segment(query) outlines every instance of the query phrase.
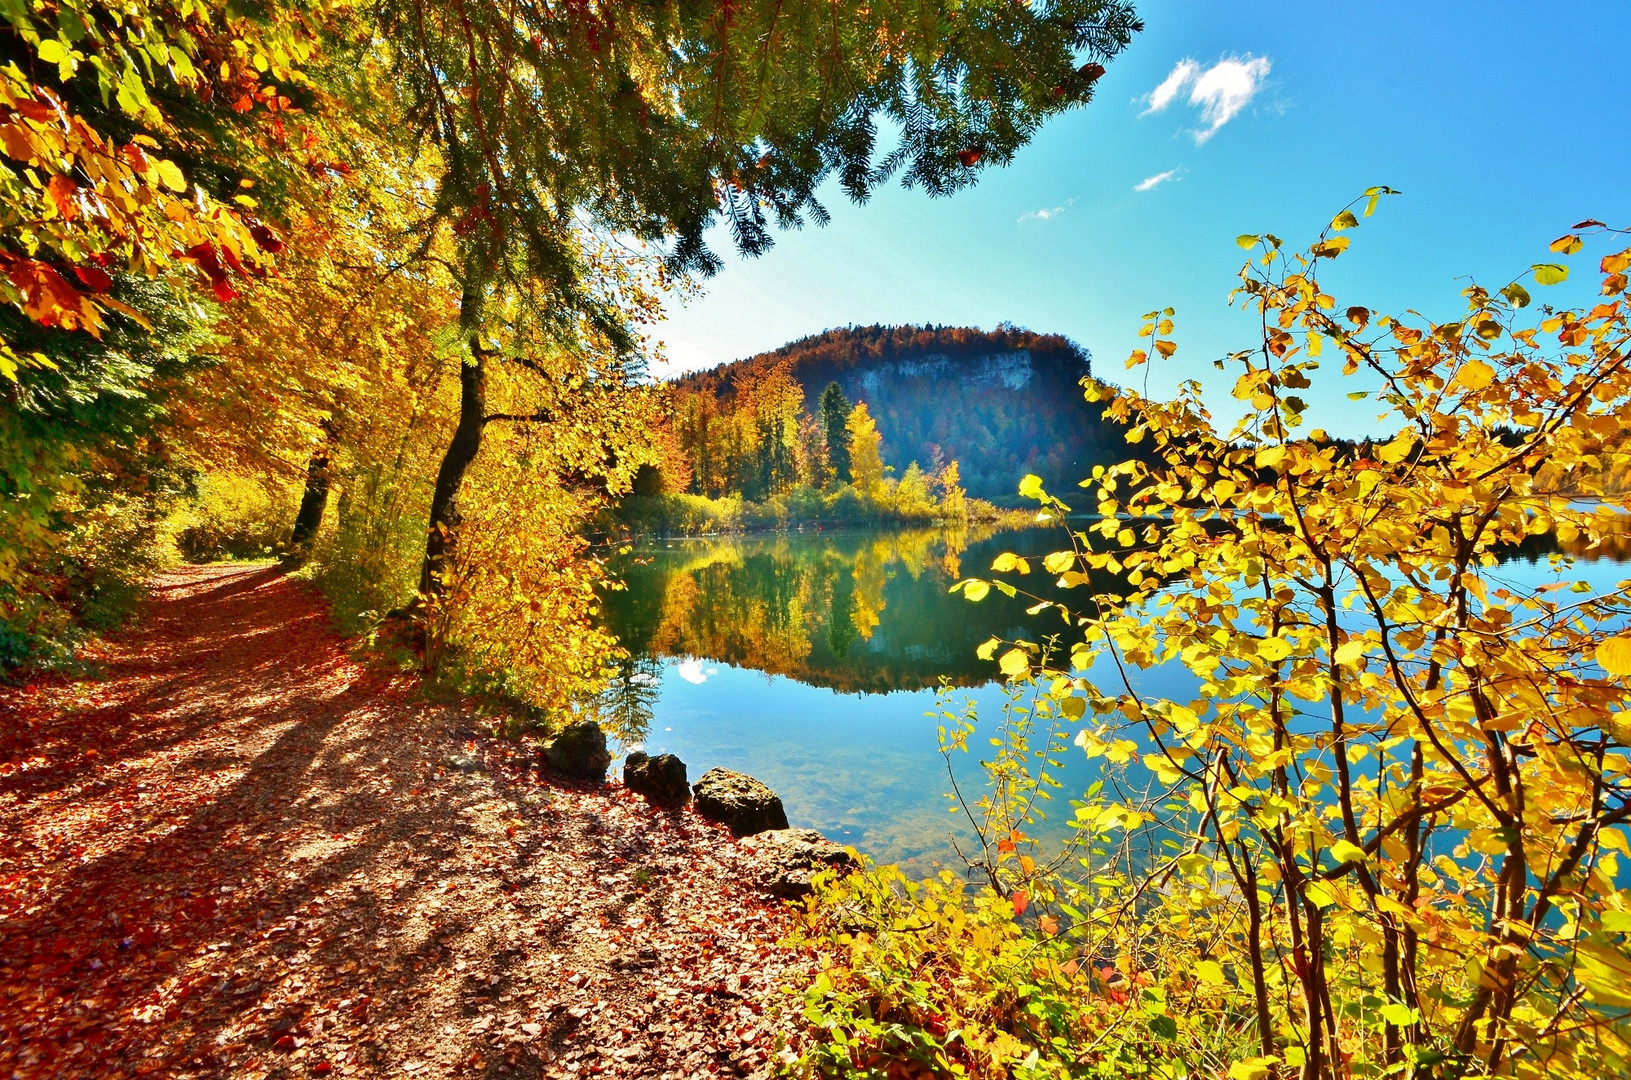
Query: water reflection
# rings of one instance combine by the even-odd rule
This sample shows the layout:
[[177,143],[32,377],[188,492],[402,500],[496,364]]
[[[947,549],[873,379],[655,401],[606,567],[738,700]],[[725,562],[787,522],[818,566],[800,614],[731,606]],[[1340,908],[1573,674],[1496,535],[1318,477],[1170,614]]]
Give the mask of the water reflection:
[[984,573],[997,553],[1008,550],[1041,554],[1058,546],[1060,534],[1050,529],[1006,533],[929,529],[892,532],[830,532],[676,541],[635,551],[618,569],[627,588],[607,597],[608,625],[633,655],[646,658],[705,658],[847,693],[875,694],[935,687],[943,676],[959,687],[990,682],[995,666],[975,658],[975,647],[994,634],[1021,635],[1036,621],[1024,613],[1029,601],[994,593],[977,606],[947,591],[965,572]]
[[[639,547],[617,569],[628,587],[606,597],[606,619],[629,652],[600,704],[600,716],[623,746],[680,754],[696,775],[715,764],[750,772],[783,793],[791,820],[921,873],[938,864],[956,865],[950,838],[961,820],[946,813],[947,768],[936,751],[935,693],[942,675],[978,703],[981,718],[997,718],[1003,701],[995,664],[977,659],[977,646],[991,636],[1036,638],[1061,624],[1025,613],[1030,601],[993,592],[977,605],[947,591],[964,574],[986,575],[995,556],[1007,550],[1037,558],[1063,545],[1058,528],[999,533],[965,531],[833,532],[677,541]],[[1618,579],[1631,555],[1631,529],[1592,547],[1539,536],[1504,554],[1498,575],[1517,591],[1578,578]],[[1182,701],[1194,697],[1194,677],[1179,663],[1133,674],[1141,692]],[[1081,754],[1066,753],[1060,773],[1065,795],[1045,832],[1062,838],[1069,813],[1062,801],[1101,777]],[[961,780],[978,782],[978,752],[957,763]],[[1038,569],[1027,581],[1045,589],[1052,578]]]

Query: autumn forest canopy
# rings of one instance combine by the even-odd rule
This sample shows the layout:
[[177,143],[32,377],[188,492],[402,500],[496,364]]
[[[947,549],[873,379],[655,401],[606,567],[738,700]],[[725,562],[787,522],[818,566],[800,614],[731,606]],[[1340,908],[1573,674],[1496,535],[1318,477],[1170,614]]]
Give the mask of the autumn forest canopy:
[[[762,1064],[804,1077],[1120,1078],[1585,1077],[1631,1074],[1631,583],[1607,580],[1625,548],[1631,451],[1631,251],[1619,223],[1581,220],[1512,276],[1390,314],[1333,291],[1330,269],[1394,190],[1370,187],[1301,247],[1269,233],[1242,235],[1231,303],[1250,315],[1250,337],[1214,363],[1223,378],[1152,395],[1144,378],[1180,352],[1181,320],[1171,307],[1146,313],[1120,389],[1100,358],[1063,336],[1013,326],[849,325],[665,383],[652,379],[663,313],[721,269],[723,251],[762,255],[782,230],[826,223],[832,197],[863,203],[887,184],[950,197],[1014,158],[1050,118],[1084,105],[1144,25],[1121,0],[549,3],[149,0],[2,0],[0,133],[0,696],[37,679],[95,680],[98,640],[130,640],[155,573],[185,563],[264,558],[284,611],[326,610],[361,655],[477,717],[505,754],[528,755],[620,693],[645,711],[663,657],[709,658],[846,691],[996,685],[1001,707],[940,699],[934,722],[961,836],[958,869],[920,880],[869,862],[820,874],[783,946],[809,961]],[[934,635],[897,658],[868,649],[892,602]],[[1320,403],[1347,400],[1378,420],[1367,433],[1319,429]],[[40,763],[21,729],[0,731],[0,782]],[[673,550],[680,535],[774,533],[761,545]],[[1046,550],[989,551],[1019,522],[1047,530]],[[1067,757],[1094,777],[1078,790],[1061,781]],[[991,606],[975,642],[967,604]],[[825,546],[784,549],[794,530]]]

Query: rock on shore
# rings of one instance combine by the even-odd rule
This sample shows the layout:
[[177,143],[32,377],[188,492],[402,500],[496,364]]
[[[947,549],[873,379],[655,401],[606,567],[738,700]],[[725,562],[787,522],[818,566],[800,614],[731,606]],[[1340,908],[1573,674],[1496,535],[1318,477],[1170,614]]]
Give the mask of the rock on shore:
[[859,862],[849,851],[815,830],[803,828],[787,828],[763,832],[743,839],[742,847],[754,853],[760,860],[759,884],[776,896],[791,899],[802,897],[811,891],[811,880],[814,874],[827,868],[845,870],[859,868]]
[[679,806],[689,800],[691,795],[685,763],[672,753],[651,757],[639,750],[628,754],[624,768],[624,783],[628,788],[645,796],[653,803],[666,806]]
[[543,756],[550,767],[562,776],[599,783],[605,781],[611,760],[605,733],[597,723],[589,720],[580,720],[569,725],[543,744]]
[[717,767],[705,773],[693,786],[696,810],[704,816],[723,823],[738,837],[789,827],[782,800],[763,783],[745,774]]

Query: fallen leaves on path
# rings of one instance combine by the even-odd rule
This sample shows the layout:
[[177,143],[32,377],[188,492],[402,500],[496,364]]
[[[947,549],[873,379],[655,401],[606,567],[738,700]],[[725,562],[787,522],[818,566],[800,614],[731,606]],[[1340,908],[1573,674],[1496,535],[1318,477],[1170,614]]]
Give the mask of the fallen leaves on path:
[[102,678],[0,689],[0,1075],[19,1078],[140,1076],[673,1077],[767,1075],[778,1046],[767,1010],[806,961],[778,945],[788,913],[752,890],[748,858],[722,829],[688,811],[657,811],[620,787],[576,788],[543,777],[521,747],[485,738],[464,709],[415,700],[413,682],[354,663],[313,591],[269,566],[185,567],[158,580],[144,617],[96,657]]

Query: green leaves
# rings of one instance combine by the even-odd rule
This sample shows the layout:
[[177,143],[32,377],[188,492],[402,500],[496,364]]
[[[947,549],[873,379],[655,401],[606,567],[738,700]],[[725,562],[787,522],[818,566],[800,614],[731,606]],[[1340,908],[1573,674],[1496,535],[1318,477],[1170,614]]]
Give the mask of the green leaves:
[[1385,195],[1397,195],[1399,192],[1386,186],[1377,186],[1366,189],[1365,194],[1367,200],[1363,216],[1368,217],[1373,214],[1381,197]]
[[1420,1018],[1420,1014],[1406,1005],[1396,1002],[1391,1002],[1381,1007],[1379,1014],[1385,1022],[1397,1027],[1405,1027],[1418,1022]]
[[1565,265],[1548,263],[1546,264],[1534,264],[1531,268],[1537,283],[1544,286],[1558,285],[1569,278],[1569,269]]

